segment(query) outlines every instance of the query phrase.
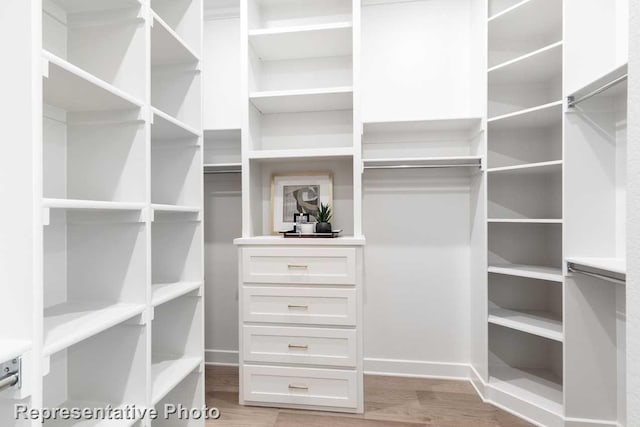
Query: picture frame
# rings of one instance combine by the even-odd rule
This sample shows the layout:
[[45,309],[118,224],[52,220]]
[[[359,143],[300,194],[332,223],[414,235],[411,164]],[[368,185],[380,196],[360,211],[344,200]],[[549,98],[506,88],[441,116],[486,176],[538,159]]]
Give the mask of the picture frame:
[[316,222],[313,214],[322,203],[333,205],[333,178],[331,173],[325,172],[305,172],[301,173],[273,174],[271,182],[271,207],[272,233],[277,234],[283,231],[288,231],[294,229],[294,214],[298,213],[309,214],[310,222]]

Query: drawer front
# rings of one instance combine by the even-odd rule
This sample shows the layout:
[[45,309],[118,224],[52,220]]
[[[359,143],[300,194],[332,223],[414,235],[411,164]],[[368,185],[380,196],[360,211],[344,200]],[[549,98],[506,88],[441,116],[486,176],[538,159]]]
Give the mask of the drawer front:
[[329,366],[356,367],[356,331],[352,329],[332,329],[291,327],[243,326],[243,356],[245,361],[258,362],[322,365]]
[[322,288],[273,287],[254,287],[244,286],[243,291],[243,318],[245,322],[261,322],[295,324],[356,326],[356,289]]
[[262,402],[301,405],[310,405],[346,408],[355,408],[357,404],[357,375],[355,371],[304,368],[256,366],[246,365],[243,368],[243,396],[246,401],[253,402]]
[[275,248],[271,247],[265,248],[242,248],[243,276],[243,283],[304,284],[321,284],[352,285],[356,284],[356,254],[354,248]]

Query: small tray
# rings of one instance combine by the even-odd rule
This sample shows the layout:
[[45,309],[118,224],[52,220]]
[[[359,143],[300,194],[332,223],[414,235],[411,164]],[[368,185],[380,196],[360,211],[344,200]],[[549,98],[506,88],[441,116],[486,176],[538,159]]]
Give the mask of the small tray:
[[279,233],[285,238],[334,238],[338,237],[343,230],[334,230],[330,233],[311,233],[305,234],[296,232],[292,230],[291,231],[281,232]]

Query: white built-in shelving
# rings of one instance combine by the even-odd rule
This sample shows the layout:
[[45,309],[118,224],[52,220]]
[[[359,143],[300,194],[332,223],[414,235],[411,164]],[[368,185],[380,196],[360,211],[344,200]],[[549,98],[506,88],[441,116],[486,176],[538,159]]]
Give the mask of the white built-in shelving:
[[253,92],[250,95],[251,103],[263,114],[288,113],[296,113],[322,111],[351,110],[353,107],[353,89],[350,87],[336,87],[334,88],[311,89]]
[[296,58],[348,56],[352,54],[352,22],[342,22],[271,28],[249,30],[249,42],[254,53],[263,61],[288,60]]
[[[201,212],[202,206],[202,112],[199,66],[202,38],[203,5],[201,0],[24,1],[25,9],[9,12],[32,33],[21,57],[32,65],[28,71],[32,117],[32,132],[22,145],[31,147],[30,196],[33,201],[31,225],[36,232],[30,237],[33,264],[29,302],[30,340],[19,341],[1,334],[2,358],[22,356],[24,370],[22,389],[16,393],[3,395],[0,412],[4,418],[4,403],[29,398],[34,407],[59,408],[121,406],[152,407],[165,394],[201,407],[204,403],[202,365],[203,285]],[[58,420],[50,425],[71,426],[97,425],[96,421]],[[171,355],[172,365],[157,366],[156,353]],[[104,425],[141,425],[141,418]],[[204,425],[202,420],[180,422],[176,425]],[[172,304],[180,310],[170,313]]]
[[559,282],[563,281],[562,271],[561,268],[556,268],[543,266],[520,264],[494,263],[489,266],[488,271],[489,273],[493,273],[521,277],[522,277]]
[[563,209],[564,156],[563,143],[563,71],[564,70],[563,1],[526,0],[522,1],[490,1],[488,22],[487,163],[488,283],[488,385],[496,391],[495,400],[514,399],[520,401],[522,413],[545,425],[559,423],[564,415],[563,372],[564,318],[563,311],[563,226],[565,221]]
[[489,67],[511,60],[529,52],[533,52],[545,46],[562,40],[562,29],[563,17],[561,1],[534,0],[524,0],[490,16],[488,21]]
[[489,323],[506,327],[558,341],[563,341],[562,323],[561,318],[551,312],[532,310],[517,310],[497,308],[489,310]]
[[248,187],[243,188],[244,234],[253,237],[272,233],[270,215],[261,198],[271,198],[262,188],[270,188],[272,175],[277,173],[314,172],[332,173],[334,181],[341,182],[341,190],[334,194],[335,213],[333,226],[359,235],[360,220],[359,210],[340,209],[340,204],[352,198],[360,175],[358,122],[354,110],[358,100],[354,81],[358,35],[359,3],[351,0],[331,0],[322,4],[311,1],[271,0],[249,0],[246,6],[246,32],[242,34],[246,67],[242,74],[246,80],[241,82],[243,97],[242,114],[247,116],[246,127],[242,128],[242,147],[240,151],[240,132],[232,129],[212,129],[205,132],[205,171],[212,173],[226,173],[240,170],[249,176]]
[[479,140],[483,137],[481,118],[469,117],[471,118],[455,118],[378,122],[364,122],[363,127],[363,160],[365,167],[384,166],[396,167],[401,166],[461,166],[482,167],[482,158],[477,148]]
[[200,58],[183,39],[156,13],[152,11],[151,44],[151,65],[164,65],[197,62]]

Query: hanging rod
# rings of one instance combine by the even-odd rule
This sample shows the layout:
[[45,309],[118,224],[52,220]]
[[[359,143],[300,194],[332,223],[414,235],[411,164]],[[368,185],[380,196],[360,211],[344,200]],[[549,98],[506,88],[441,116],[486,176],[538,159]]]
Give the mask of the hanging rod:
[[0,364],[0,375],[5,375],[0,378],[0,391],[16,386],[19,388],[21,387],[21,358],[17,358],[10,361]]
[[589,99],[599,94],[620,83],[627,80],[629,74],[625,74],[611,81],[581,97],[576,99],[574,96],[568,96],[568,107],[573,107],[580,103]]
[[432,165],[424,164],[423,165],[417,164],[403,164],[401,165],[374,165],[364,166],[364,169],[426,169],[449,168],[472,167],[480,168],[482,166],[479,164],[436,164]]
[[616,276],[615,273],[609,273],[604,270],[588,269],[582,268],[573,263],[570,262],[567,264],[569,272],[576,273],[608,281],[614,283],[624,285],[626,284],[626,278],[622,279],[625,275],[621,274]]

